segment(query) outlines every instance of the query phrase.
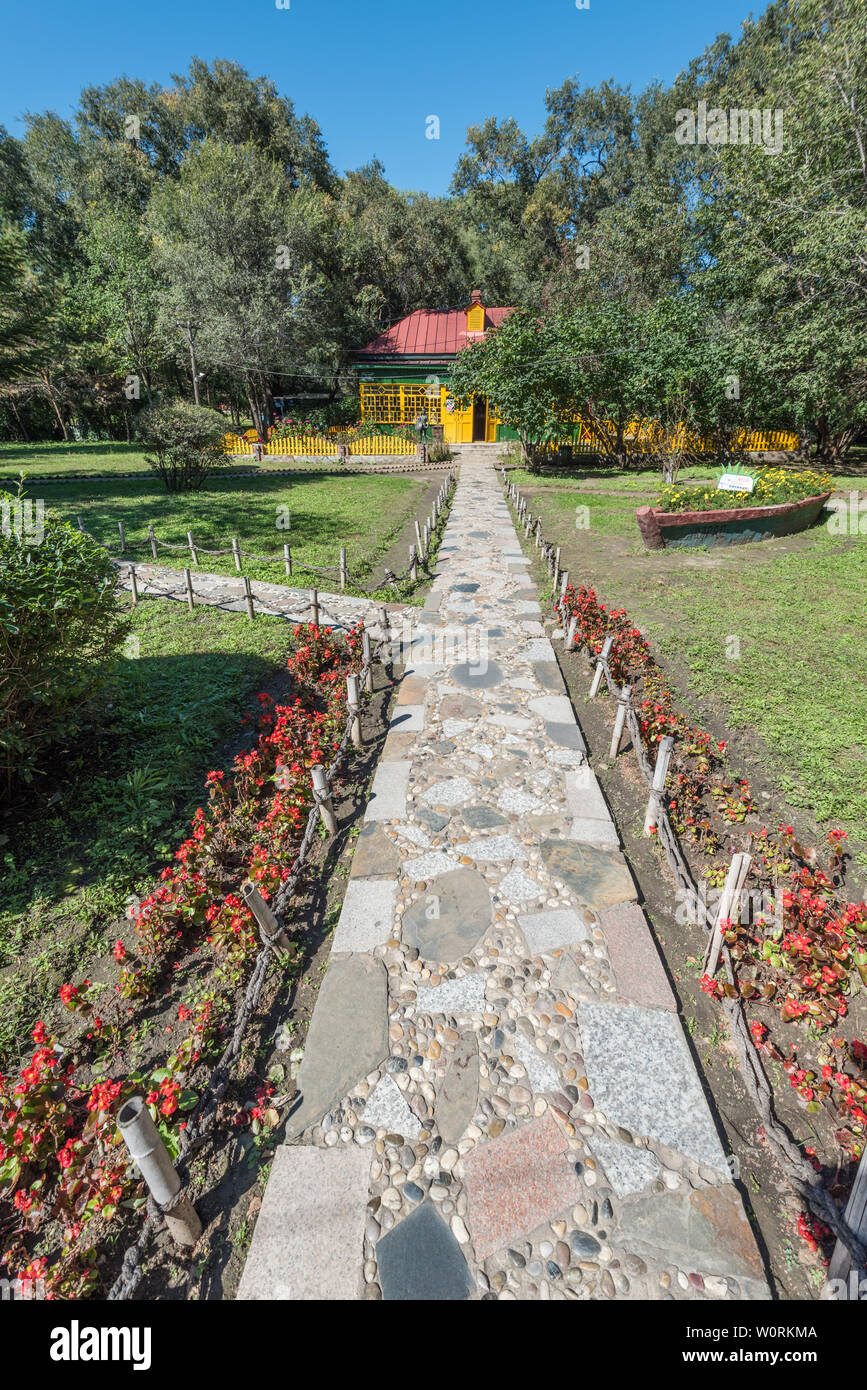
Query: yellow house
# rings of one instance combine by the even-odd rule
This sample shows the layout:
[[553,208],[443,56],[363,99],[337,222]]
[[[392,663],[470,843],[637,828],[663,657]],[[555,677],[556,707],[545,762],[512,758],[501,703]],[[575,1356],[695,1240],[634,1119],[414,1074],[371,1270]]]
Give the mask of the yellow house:
[[444,439],[449,443],[492,442],[514,435],[512,430],[506,430],[484,397],[476,398],[464,412],[455,409],[449,395],[451,366],[457,353],[491,328],[499,325],[511,310],[507,307],[485,307],[479,291],[472,291],[470,304],[460,309],[435,311],[418,310],[404,317],[354,355],[359,370],[362,420],[388,424],[414,424],[423,412],[429,425],[442,425]]

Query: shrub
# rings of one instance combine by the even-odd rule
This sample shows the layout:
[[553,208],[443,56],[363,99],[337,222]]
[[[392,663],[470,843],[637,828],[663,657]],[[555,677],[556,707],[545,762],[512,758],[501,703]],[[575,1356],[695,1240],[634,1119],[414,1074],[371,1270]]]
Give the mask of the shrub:
[[160,476],[169,492],[197,491],[201,489],[209,472],[231,461],[224,444],[225,420],[218,412],[182,401],[151,405],[142,410],[136,418],[136,434],[153,456],[146,455],[146,462]]
[[432,444],[428,451],[428,461],[434,463],[449,462],[455,457],[448,444],[444,441]]
[[[41,540],[14,526],[4,526],[0,538],[0,782],[9,790],[16,781],[31,781],[47,748],[75,730],[80,710],[102,683],[110,658],[128,631],[128,621],[117,598],[114,567],[100,545],[64,521],[56,512],[47,511],[40,527]],[[0,493],[4,517],[20,504],[6,493]]]

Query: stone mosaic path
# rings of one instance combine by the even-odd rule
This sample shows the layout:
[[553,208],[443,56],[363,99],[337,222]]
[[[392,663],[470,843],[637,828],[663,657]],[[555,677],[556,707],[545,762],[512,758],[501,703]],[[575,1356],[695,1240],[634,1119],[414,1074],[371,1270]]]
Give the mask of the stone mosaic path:
[[298,1076],[300,1099],[274,1161],[239,1292],[241,1299],[744,1299],[769,1297],[761,1262],[675,1011],[675,1003],[566,692],[489,453],[467,449],[432,591],[416,628]]

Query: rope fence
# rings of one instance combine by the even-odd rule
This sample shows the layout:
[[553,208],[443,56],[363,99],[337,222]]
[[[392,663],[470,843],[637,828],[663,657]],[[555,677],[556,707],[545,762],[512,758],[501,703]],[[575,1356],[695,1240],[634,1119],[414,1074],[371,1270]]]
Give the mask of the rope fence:
[[[131,1299],[145,1274],[142,1262],[163,1218],[177,1244],[191,1247],[202,1233],[191,1191],[190,1166],[193,1158],[206,1142],[214,1126],[219,1104],[232,1081],[250,1020],[258,1005],[271,960],[289,945],[285,916],[305,869],[308,856],[320,819],[331,838],[339,829],[331,792],[350,745],[361,747],[361,689],[371,690],[373,665],[388,648],[388,629],[372,651],[367,631],[362,631],[363,659],[359,674],[347,676],[347,718],[341,740],[328,767],[318,765],[311,768],[314,802],[288,877],[269,906],[252,883],[245,884],[241,892],[257,923],[262,942],[230,1038],[180,1136],[179,1159],[173,1164],[163,1145],[159,1162],[163,1184],[152,1177],[149,1161],[138,1164],[149,1189],[146,1220],[136,1241],[125,1250],[120,1273],[106,1296],[111,1302]],[[136,1156],[123,1116],[129,1101],[120,1111],[121,1131],[132,1156]],[[163,1143],[155,1129],[149,1138],[148,1157]]]
[[[501,468],[502,481],[526,539],[532,534],[554,584],[555,606],[564,623],[564,651],[586,656],[594,668],[589,694],[595,698],[603,680],[618,703],[610,751],[612,763],[617,758],[625,729],[649,793],[644,834],[656,832],[675,882],[698,908],[702,901],[667,811],[663,794],[674,739],[662,738],[655,766],[651,764],[645,749],[630,685],[617,686],[608,660],[613,640],[608,637],[598,655],[576,645],[577,618],[567,621],[565,598],[569,575],[560,568],[560,547],[547,543],[541,533],[541,519],[533,517],[521,492]],[[745,1086],[760,1116],[771,1152],[792,1189],[832,1230],[840,1247],[848,1253],[854,1270],[862,1277],[867,1271],[867,1229],[863,1223],[854,1231],[838,1208],[824,1186],[821,1176],[810,1166],[774,1113],[772,1090],[751,1040],[741,997],[720,1000],[728,1020]],[[700,908],[708,938],[704,969],[711,975],[721,960],[730,985],[736,985],[731,959],[723,938],[723,926],[752,862],[748,854],[735,854],[717,909]]]
[[[333,566],[316,566],[296,561],[288,543],[284,544],[280,554],[259,554],[241,547],[238,538],[233,536],[229,547],[209,548],[196,541],[189,531],[185,543],[172,543],[158,538],[153,523],[149,523],[147,540],[135,543],[128,541],[122,521],[118,523],[120,549],[113,551],[86,529],[80,515],[75,518],[79,531],[101,546],[112,559],[123,560],[129,553],[149,548],[153,561],[158,561],[160,548],[176,553],[189,552],[193,565],[198,567],[200,554],[218,557],[232,555],[236,571],[242,575],[244,558],[261,563],[283,564],[287,577],[297,572],[333,579],[343,593],[349,583],[364,595],[374,594],[383,587],[392,587],[397,590],[408,580],[413,584],[417,582],[420,568],[425,567],[434,549],[438,533],[448,512],[457,477],[456,470],[450,470],[436,494],[429,515],[423,523],[415,520],[416,544],[409,546],[409,564],[397,575],[386,567],[383,582],[366,588],[361,578],[349,571],[346,547],[340,547],[338,564]],[[129,559],[134,607],[138,600],[138,591],[134,561]],[[188,594],[197,593],[190,587],[190,570],[185,569]],[[151,591],[166,597],[177,597],[162,591]]]

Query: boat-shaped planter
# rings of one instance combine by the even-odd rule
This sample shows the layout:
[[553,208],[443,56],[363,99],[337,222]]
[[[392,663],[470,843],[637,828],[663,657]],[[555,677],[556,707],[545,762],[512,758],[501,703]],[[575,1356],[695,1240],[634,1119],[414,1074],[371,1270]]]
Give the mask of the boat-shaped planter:
[[829,491],[797,501],[764,506],[712,509],[700,511],[667,512],[644,505],[636,510],[636,517],[645,547],[652,550],[665,548],[739,544],[793,534],[803,530],[814,524],[831,496]]

